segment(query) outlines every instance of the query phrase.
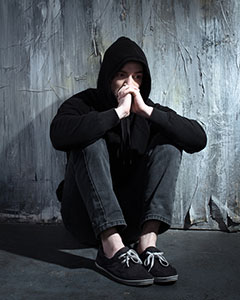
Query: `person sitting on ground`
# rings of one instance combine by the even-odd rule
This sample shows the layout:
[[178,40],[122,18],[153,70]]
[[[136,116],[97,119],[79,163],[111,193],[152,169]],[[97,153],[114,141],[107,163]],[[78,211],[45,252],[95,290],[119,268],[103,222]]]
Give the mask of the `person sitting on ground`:
[[96,261],[96,266],[113,279],[128,285],[149,285],[153,283],[174,282],[178,279],[177,271],[169,263],[157,247],[157,236],[171,227],[175,189],[183,150],[189,153],[198,152],[205,147],[207,139],[202,126],[196,121],[179,115],[171,109],[152,102],[149,98],[151,87],[151,78],[146,56],[140,47],[133,41],[125,37],[120,37],[106,51],[101,65],[96,88],[87,89],[73,96],[61,105],[51,124],[50,133],[51,140],[55,149],[67,152],[68,159],[61,199],[61,213],[65,227],[83,242],[90,245],[99,245]]

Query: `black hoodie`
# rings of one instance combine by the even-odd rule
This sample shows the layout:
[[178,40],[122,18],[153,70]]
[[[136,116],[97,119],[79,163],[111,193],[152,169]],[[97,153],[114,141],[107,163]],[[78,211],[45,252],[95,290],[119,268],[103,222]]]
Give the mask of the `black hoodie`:
[[[125,161],[134,156],[142,155],[145,151],[150,139],[156,134],[162,135],[162,142],[166,141],[189,153],[200,151],[205,147],[207,141],[205,132],[198,122],[186,118],[178,115],[172,110],[159,104],[155,104],[148,98],[151,90],[151,78],[146,58],[142,50],[136,43],[125,37],[121,37],[106,50],[100,70],[97,85],[97,89],[88,89],[75,95],[63,103],[59,109],[51,124],[50,135],[53,146],[58,150],[65,151],[70,151],[77,148],[83,148],[101,138],[105,138],[108,146],[113,155]],[[120,70],[123,65],[130,61],[140,62],[143,67],[143,80],[140,90],[142,96],[146,104],[154,108],[149,120],[133,113],[128,117],[120,121],[114,108],[117,108],[117,101],[111,90],[111,81],[116,72]]]

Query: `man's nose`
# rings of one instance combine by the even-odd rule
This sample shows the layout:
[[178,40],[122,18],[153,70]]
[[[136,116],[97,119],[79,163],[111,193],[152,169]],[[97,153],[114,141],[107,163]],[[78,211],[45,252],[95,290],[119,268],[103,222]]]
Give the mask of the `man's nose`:
[[132,76],[128,76],[125,80],[125,83],[128,85],[132,85],[133,84],[133,80]]

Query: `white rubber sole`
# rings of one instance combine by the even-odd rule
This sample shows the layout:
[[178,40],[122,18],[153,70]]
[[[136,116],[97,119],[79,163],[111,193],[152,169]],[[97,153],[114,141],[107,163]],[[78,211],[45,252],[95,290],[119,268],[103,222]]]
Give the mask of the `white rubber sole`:
[[100,266],[95,262],[96,267],[100,269],[102,271],[110,278],[118,282],[126,285],[135,286],[145,286],[152,285],[154,282],[154,278],[150,279],[138,280],[129,280],[120,278],[114,275],[102,267]]
[[162,277],[155,277],[154,280],[155,283],[169,283],[173,282],[172,283],[177,281],[178,279],[178,275],[172,275],[174,276]]

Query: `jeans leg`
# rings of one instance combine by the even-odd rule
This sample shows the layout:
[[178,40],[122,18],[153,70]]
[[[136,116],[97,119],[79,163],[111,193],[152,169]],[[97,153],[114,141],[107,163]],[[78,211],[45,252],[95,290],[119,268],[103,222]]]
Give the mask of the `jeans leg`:
[[[109,228],[116,226],[126,226],[122,211],[115,194],[113,190],[112,180],[110,170],[109,156],[105,140],[100,138],[99,140],[83,149],[79,150],[75,150],[71,152],[69,160],[70,167],[74,172],[76,184],[83,202],[86,208],[94,232],[97,238],[101,232]],[[81,218],[80,214],[79,218]]]
[[147,155],[147,159],[146,168],[147,168],[145,180],[144,203],[144,208],[142,224],[148,220],[157,220],[162,221],[160,228],[160,232],[167,230],[171,225],[173,206],[175,194],[176,183],[179,171],[180,164],[181,160],[181,151],[174,146],[170,144],[164,144],[162,145],[157,145],[149,151]]
[[98,246],[99,242],[96,237],[92,227],[90,219],[84,203],[80,194],[75,178],[75,174],[72,162],[70,159],[66,171],[64,183],[63,193],[61,203],[61,213],[63,222],[67,230],[73,234],[81,243],[91,246]]

